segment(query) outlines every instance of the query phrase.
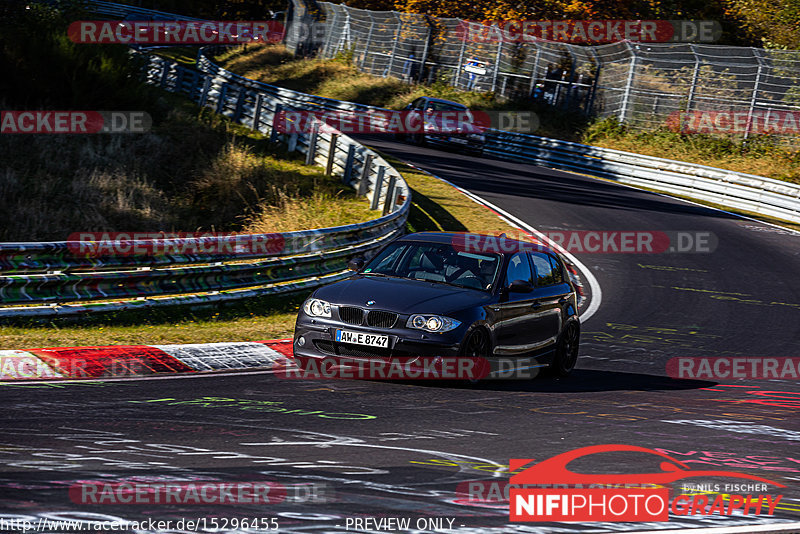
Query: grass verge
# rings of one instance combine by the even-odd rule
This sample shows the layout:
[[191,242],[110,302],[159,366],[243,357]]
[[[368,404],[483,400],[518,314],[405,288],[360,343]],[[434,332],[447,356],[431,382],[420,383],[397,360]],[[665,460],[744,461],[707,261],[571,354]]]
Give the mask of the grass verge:
[[[230,341],[258,341],[291,337],[297,310],[307,296],[305,292],[281,297],[266,297],[229,304],[189,308],[176,307],[148,310],[103,314],[75,319],[70,318],[21,320],[0,325],[0,349],[13,349],[64,346],[138,344],[203,343]],[[413,168],[394,158],[384,155],[388,162],[401,172],[412,190],[412,205],[407,229],[411,232],[428,231],[464,231],[495,234],[503,232],[514,235],[514,229],[489,210],[477,204],[451,186]]]

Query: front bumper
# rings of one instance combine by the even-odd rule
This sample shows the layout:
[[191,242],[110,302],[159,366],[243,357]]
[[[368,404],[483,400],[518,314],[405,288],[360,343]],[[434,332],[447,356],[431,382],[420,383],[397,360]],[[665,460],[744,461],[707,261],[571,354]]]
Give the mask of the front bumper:
[[[296,356],[310,358],[323,358],[336,357],[344,359],[383,358],[454,357],[460,354],[461,342],[463,335],[463,327],[439,334],[403,327],[396,327],[387,329],[365,326],[356,326],[329,319],[310,318],[301,312],[295,327],[293,350]],[[334,341],[336,329],[389,336],[388,348],[374,347]]]

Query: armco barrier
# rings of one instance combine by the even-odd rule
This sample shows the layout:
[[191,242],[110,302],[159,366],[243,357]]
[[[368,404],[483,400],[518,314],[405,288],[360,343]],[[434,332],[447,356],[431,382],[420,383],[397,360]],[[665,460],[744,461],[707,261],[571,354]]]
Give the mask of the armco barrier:
[[[531,135],[489,129],[486,136],[487,142],[485,154],[507,160],[527,162],[565,170],[581,172],[621,182],[715,203],[720,205],[800,223],[800,185],[758,176],[689,163],[563,141]],[[249,87],[256,88],[298,105],[313,105],[330,111],[389,111],[385,109],[310,95],[249,80]],[[216,47],[208,47],[201,50],[198,56],[198,67],[205,72],[214,73],[222,69],[209,57],[216,51]]]
[[[123,242],[115,247],[128,253],[112,252],[113,248],[100,242],[0,243],[0,317],[57,316],[182,304],[205,304],[309,289],[346,277],[346,263],[351,256],[371,254],[388,241],[403,233],[410,205],[410,191],[402,176],[380,156],[345,135],[330,129],[310,134],[280,135],[271,129],[275,112],[319,107],[289,102],[240,82],[235,75],[221,69],[212,74],[191,70],[168,59],[147,55],[146,81],[172,92],[185,94],[196,102],[255,129],[306,155],[306,163],[324,166],[328,174],[341,176],[343,181],[368,197],[373,209],[382,210],[383,216],[368,222],[324,229],[274,234],[202,238],[202,248],[218,252],[197,254],[197,239],[161,239]],[[280,248],[266,252],[248,244],[280,241]],[[110,14],[125,15],[125,9]],[[188,247],[193,253],[180,253]],[[107,302],[119,298],[128,300]]]

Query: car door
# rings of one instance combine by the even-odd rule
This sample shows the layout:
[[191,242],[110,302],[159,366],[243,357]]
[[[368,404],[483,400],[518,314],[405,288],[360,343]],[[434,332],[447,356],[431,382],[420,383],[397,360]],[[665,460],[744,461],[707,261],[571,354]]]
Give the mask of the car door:
[[566,315],[564,310],[569,303],[571,295],[571,288],[565,281],[563,277],[563,270],[559,261],[550,254],[542,252],[531,252],[530,255],[534,273],[535,288],[533,294],[534,302],[533,307],[539,315],[539,321],[540,329],[538,333],[538,340],[544,347],[554,345],[561,330],[564,319]]
[[[527,355],[539,350],[540,340],[545,337],[539,333],[541,317],[535,307],[535,292],[524,293],[510,292],[506,289],[502,289],[500,302],[493,307],[498,319],[495,325],[495,354],[499,355],[518,356]],[[533,273],[528,254],[524,252],[518,252],[511,255],[507,263],[501,288],[507,288],[510,282],[514,280],[524,280],[533,284]]]

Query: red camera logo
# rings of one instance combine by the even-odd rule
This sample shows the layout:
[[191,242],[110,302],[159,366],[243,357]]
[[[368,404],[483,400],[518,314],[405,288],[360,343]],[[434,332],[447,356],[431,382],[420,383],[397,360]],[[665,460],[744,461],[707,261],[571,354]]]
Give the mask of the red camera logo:
[[[537,463],[510,478],[510,520],[520,522],[559,521],[574,521],[578,522],[601,521],[618,522],[667,521],[671,510],[674,515],[703,514],[731,515],[736,512],[761,514],[763,504],[771,516],[782,496],[759,495],[736,496],[727,505],[720,494],[711,504],[706,495],[679,495],[670,504],[668,488],[663,486],[689,477],[724,477],[741,478],[782,487],[783,485],[761,477],[731,471],[713,470],[691,470],[688,465],[658,451],[636,446],[610,444],[580,448]],[[566,467],[571,461],[590,455],[610,452],[639,452],[657,456],[661,460],[659,472],[627,474],[584,474],[571,471]],[[512,472],[531,463],[528,459],[511,459],[509,468]],[[545,486],[577,486],[590,485],[593,487],[540,487]],[[626,487],[606,487],[610,485],[625,485]],[[766,484],[755,484],[761,489]],[[650,487],[629,487],[633,485]]]

